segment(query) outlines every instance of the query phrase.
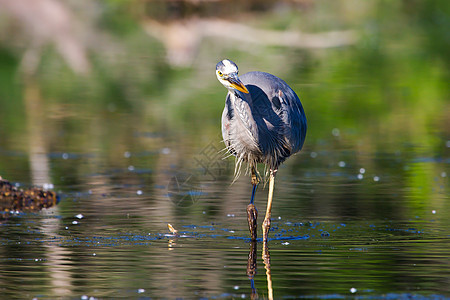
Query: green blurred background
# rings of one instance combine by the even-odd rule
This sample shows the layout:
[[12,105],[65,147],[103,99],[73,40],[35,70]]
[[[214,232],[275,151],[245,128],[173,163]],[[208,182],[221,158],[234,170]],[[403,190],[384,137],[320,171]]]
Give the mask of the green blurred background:
[[[448,155],[450,134],[449,71],[450,60],[449,1],[284,1],[276,3],[269,1],[119,1],[31,1],[26,8],[14,1],[1,0],[0,31],[0,145],[2,151],[35,152],[73,152],[78,153],[101,152],[113,166],[124,151],[142,147],[155,148],[162,144],[132,145],[137,141],[130,139],[137,133],[155,133],[182,147],[200,149],[208,141],[218,138],[225,91],[216,81],[214,71],[215,63],[226,56],[237,62],[242,73],[253,70],[264,70],[282,77],[296,90],[303,102],[310,124],[306,146],[308,150],[320,149],[319,141],[329,139],[334,128],[339,129],[346,147],[369,152],[378,151],[393,152],[415,145],[428,156],[439,157]],[[27,160],[24,156],[22,167],[6,157],[0,157],[0,171],[6,178],[5,170],[27,167]],[[25,178],[11,178],[15,180],[30,181]]]
[[[188,159],[210,141],[220,140],[220,117],[226,92],[215,79],[214,72],[215,64],[226,56],[239,64],[241,73],[254,70],[263,70],[277,75],[289,83],[300,96],[308,116],[309,128],[305,151],[318,151],[337,146],[322,143],[339,134],[339,147],[367,153],[400,151],[410,157],[423,155],[433,160],[448,157],[450,140],[450,104],[449,97],[450,35],[449,2],[444,0],[416,1],[280,1],[151,1],[147,0],[71,1],[30,1],[23,7],[18,1],[1,0],[0,8],[0,152],[18,154],[14,160],[10,155],[0,156],[0,174],[12,180],[30,182],[30,155],[42,153],[98,153],[109,167],[126,163],[119,159],[125,152],[140,149],[157,150],[166,145],[183,149]],[[77,174],[79,166],[74,165],[70,170],[51,169],[53,181],[57,181],[61,173]],[[153,139],[135,139],[136,135],[153,135]],[[375,157],[366,158],[365,164],[373,163]]]

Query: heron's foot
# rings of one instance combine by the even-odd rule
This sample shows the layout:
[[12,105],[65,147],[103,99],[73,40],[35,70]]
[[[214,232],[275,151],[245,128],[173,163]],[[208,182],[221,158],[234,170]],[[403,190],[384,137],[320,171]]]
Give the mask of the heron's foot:
[[251,239],[252,241],[256,241],[257,237],[257,210],[254,204],[249,204],[247,207],[247,216],[250,234],[251,235]]
[[269,231],[271,223],[270,217],[268,217],[266,216],[262,225],[263,233],[263,239],[264,247],[267,246],[268,236]]

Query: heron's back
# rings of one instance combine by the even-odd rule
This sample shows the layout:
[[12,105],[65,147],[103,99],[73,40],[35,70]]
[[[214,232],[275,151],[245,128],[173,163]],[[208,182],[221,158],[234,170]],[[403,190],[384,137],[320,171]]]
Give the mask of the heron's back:
[[[256,157],[256,162],[260,162],[268,164],[271,169],[277,169],[279,165],[289,156],[299,151],[302,147],[305,139],[307,126],[305,114],[301,103],[295,92],[281,79],[268,73],[260,72],[250,72],[240,76],[241,81],[245,84],[250,93],[251,100],[245,99],[239,99],[235,94],[229,93],[227,99],[222,119],[222,131],[225,143],[230,151],[238,157],[245,151],[250,152]],[[238,122],[233,103],[237,103],[240,101],[246,101],[250,103],[250,108],[257,131],[253,136],[257,145],[258,151],[249,146],[243,147],[249,141],[244,137],[238,137],[245,128],[239,128],[243,123]],[[234,97],[232,102],[230,97]]]

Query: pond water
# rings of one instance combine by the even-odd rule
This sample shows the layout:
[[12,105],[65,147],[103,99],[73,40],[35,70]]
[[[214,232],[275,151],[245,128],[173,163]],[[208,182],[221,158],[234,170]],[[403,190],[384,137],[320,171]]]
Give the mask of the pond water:
[[[118,161],[125,167],[113,168],[98,162],[105,160],[100,153],[49,153],[45,156],[49,167],[66,169],[54,188],[62,197],[59,205],[39,212],[17,213],[2,222],[0,234],[1,255],[0,260],[2,295],[7,298],[55,298],[64,296],[70,298],[212,298],[288,298],[377,298],[405,299],[426,297],[440,299],[449,293],[449,200],[447,171],[450,157],[434,158],[424,153],[416,156],[401,152],[389,153],[363,153],[335,145],[341,137],[330,134],[330,139],[321,143],[321,150],[304,152],[290,159],[279,171],[276,181],[272,228],[270,232],[269,259],[263,260],[261,241],[251,244],[245,214],[251,190],[248,176],[242,176],[231,186],[233,161],[221,159],[219,140],[179,152],[177,147],[160,147],[158,151],[150,151],[144,148],[124,151]],[[430,186],[409,184],[414,180],[416,168],[431,173]],[[262,184],[257,193],[256,204],[260,214],[258,229],[265,209],[267,190]],[[1,156],[18,165],[24,153],[2,151]],[[161,139],[155,135],[137,133],[128,139],[145,140]],[[190,157],[191,163],[183,167],[176,162],[179,156]],[[175,237],[166,226],[170,223],[179,231]],[[3,172],[20,177],[15,168]],[[18,182],[19,187],[26,187],[30,182]],[[363,162],[375,158],[377,165]],[[422,201],[428,194],[431,201]],[[76,165],[79,173],[73,174]]]
[[[203,1],[212,5],[203,10],[173,3],[195,3],[199,1],[174,1],[163,11],[164,0],[148,6],[145,14],[141,1],[103,1],[91,6],[85,0],[71,10],[88,35],[83,40],[63,30],[65,40],[81,43],[76,49],[86,49],[86,63],[76,69],[64,47],[46,47],[48,40],[33,42],[28,50],[26,34],[15,24],[0,27],[0,175],[21,190],[36,186],[57,192],[61,202],[47,209],[4,212],[9,203],[0,198],[0,299],[153,299],[448,299],[450,295],[450,121],[449,88],[448,15],[442,12],[444,1],[393,2],[372,0],[350,5],[345,1],[291,1],[299,5],[269,7],[269,2],[250,8],[242,2],[232,14],[249,21],[242,29],[264,35],[264,30],[286,30],[284,37],[293,37],[292,32],[303,32],[316,46],[303,47],[272,34],[263,37],[268,44],[249,44],[241,35],[238,40],[223,35],[223,27],[219,26],[218,35],[202,30],[201,24],[232,24],[210,21],[232,12],[215,6],[229,1]],[[246,212],[251,193],[250,177],[243,175],[232,185],[234,161],[224,153],[219,121],[227,92],[214,76],[215,64],[226,56],[239,64],[240,74],[255,70],[267,71],[284,79],[298,93],[309,121],[304,149],[281,165],[276,178],[272,222],[267,253],[260,240],[250,243]],[[269,189],[261,183],[256,194],[259,238]],[[164,34],[147,35],[156,27]],[[69,10],[72,1],[60,1]],[[168,227],[170,223],[179,233],[173,234]],[[199,29],[199,36],[189,35]]]

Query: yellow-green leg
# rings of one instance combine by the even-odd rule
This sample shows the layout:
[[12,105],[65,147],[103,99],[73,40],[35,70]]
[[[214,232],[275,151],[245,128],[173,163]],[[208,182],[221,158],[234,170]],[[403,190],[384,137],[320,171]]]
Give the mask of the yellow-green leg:
[[277,170],[270,170],[269,183],[269,189],[267,207],[264,221],[262,225],[263,233],[263,240],[264,244],[266,244],[268,240],[268,234],[270,227],[271,222],[270,217],[271,219],[271,214],[273,195],[274,185],[275,175]]

